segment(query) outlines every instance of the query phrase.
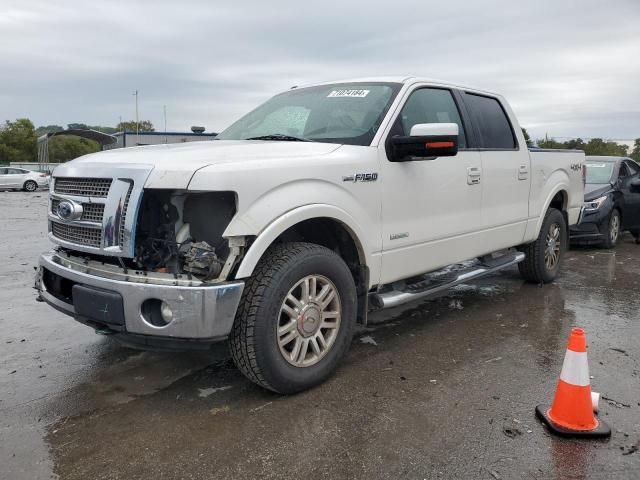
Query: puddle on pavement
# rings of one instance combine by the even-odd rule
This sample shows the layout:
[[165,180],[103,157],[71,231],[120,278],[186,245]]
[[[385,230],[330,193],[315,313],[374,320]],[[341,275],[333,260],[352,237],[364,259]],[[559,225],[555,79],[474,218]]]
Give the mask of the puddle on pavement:
[[[637,348],[639,309],[640,247],[625,244],[614,253],[589,248],[571,251],[559,282],[543,287],[522,284],[515,269],[470,285],[461,285],[439,299],[373,314],[369,327],[361,329],[340,371],[321,387],[294,397],[281,397],[262,390],[245,380],[229,361],[225,346],[218,359],[202,354],[144,353],[123,349],[106,340],[97,340],[81,332],[83,328],[39,307],[25,306],[18,312],[20,322],[8,325],[12,336],[42,343],[7,359],[19,363],[18,374],[30,379],[1,402],[3,449],[11,469],[26,478],[49,478],[52,471],[70,478],[93,478],[112,469],[114,477],[202,475],[216,471],[220,477],[255,476],[265,471],[298,473],[298,477],[325,470],[342,477],[413,476],[421,478],[417,467],[426,465],[434,469],[461,468],[459,476],[479,476],[495,470],[505,479],[519,471],[510,460],[525,466],[542,478],[594,471],[594,466],[610,464],[616,473],[640,454],[621,456],[620,451],[638,441],[636,394],[639,387]],[[571,448],[549,436],[540,425],[530,420],[535,404],[549,401],[560,369],[569,329],[576,324],[587,327],[592,369],[599,390],[629,407],[601,406],[615,430],[611,443]],[[533,431],[509,439],[501,431],[517,417]],[[13,304],[22,290],[0,297]],[[49,336],[36,337],[43,324],[51,329]],[[40,379],[39,362],[47,376]],[[465,459],[452,467],[457,457]]]

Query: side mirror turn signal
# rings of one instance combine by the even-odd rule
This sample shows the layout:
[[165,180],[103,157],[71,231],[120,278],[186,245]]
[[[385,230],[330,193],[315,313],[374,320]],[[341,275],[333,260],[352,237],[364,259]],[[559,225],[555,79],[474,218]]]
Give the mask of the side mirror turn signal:
[[409,136],[397,136],[389,138],[389,144],[388,153],[390,161],[398,162],[428,160],[432,160],[438,157],[451,156],[457,155],[458,151],[458,136],[459,134],[458,125],[454,123],[431,123],[427,124],[417,124],[412,127]]

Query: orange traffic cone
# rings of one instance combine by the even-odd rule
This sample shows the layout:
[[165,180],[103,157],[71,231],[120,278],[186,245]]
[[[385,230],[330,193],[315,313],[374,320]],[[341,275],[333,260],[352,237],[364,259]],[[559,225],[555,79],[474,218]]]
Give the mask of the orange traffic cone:
[[607,437],[611,435],[611,430],[604,422],[596,418],[593,411],[589,373],[586,348],[586,338],[584,330],[580,328],[573,328],[570,336],[561,374],[551,408],[547,409],[540,405],[536,406],[536,414],[549,428],[553,432],[561,436],[578,437]]

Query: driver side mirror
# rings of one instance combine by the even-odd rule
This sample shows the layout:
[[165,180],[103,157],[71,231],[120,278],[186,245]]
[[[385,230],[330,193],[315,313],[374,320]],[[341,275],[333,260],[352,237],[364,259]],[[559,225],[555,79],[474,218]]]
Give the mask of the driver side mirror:
[[432,160],[438,157],[451,156],[457,155],[458,151],[458,139],[459,131],[457,123],[429,123],[425,124],[417,124],[412,127],[409,136],[394,136],[389,139],[389,147],[388,152],[389,160],[395,162],[399,162],[423,160]]
[[640,193],[640,178],[635,178],[637,179],[633,179],[629,184],[630,191],[636,193]]

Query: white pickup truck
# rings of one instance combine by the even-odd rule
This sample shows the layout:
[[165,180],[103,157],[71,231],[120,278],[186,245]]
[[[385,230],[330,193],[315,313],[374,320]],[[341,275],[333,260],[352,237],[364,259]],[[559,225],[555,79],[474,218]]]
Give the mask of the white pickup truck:
[[509,104],[498,94],[417,78],[372,78],[295,87],[268,100],[225,130],[214,141],[121,149],[88,155],[57,168],[50,186],[49,237],[58,247],[41,256],[36,283],[41,299],[78,320],[135,347],[164,349],[209,348],[212,342],[228,339],[236,365],[247,377],[263,387],[283,394],[300,391],[324,381],[335,369],[351,343],[355,324],[367,322],[367,311],[430,297],[452,286],[517,263],[526,281],[544,283],[556,278],[566,246],[568,226],[578,223],[583,203],[583,152],[529,150]]

